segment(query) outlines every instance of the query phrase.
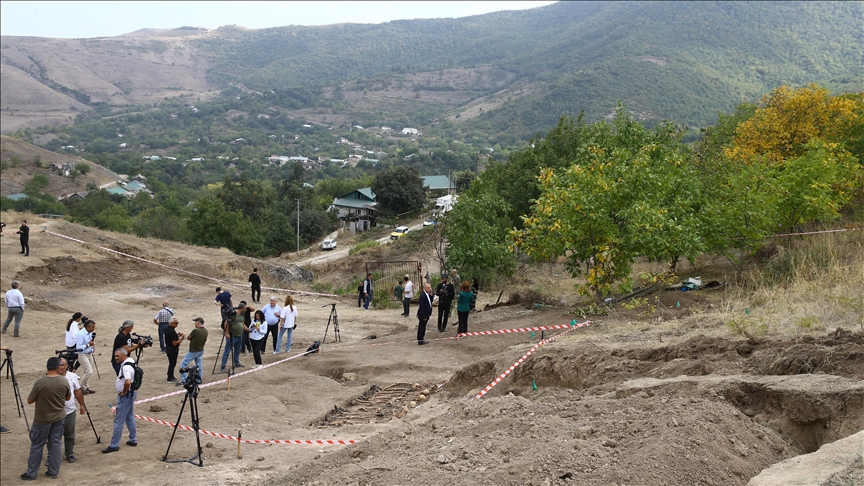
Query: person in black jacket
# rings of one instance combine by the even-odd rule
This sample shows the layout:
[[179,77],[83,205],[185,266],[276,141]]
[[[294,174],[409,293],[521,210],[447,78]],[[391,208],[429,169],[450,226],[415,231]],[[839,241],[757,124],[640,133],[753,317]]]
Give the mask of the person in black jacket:
[[419,305],[417,313],[418,321],[418,331],[417,335],[418,345],[424,345],[429,343],[424,338],[425,336],[426,326],[432,313],[432,291],[431,284],[426,283],[423,290],[418,297]]
[[25,255],[23,256],[29,256],[29,228],[26,220],[21,220],[21,225],[19,229],[16,233],[20,235],[20,242],[22,251],[18,252]]
[[446,331],[447,324],[451,310],[451,306],[455,296],[455,289],[453,284],[448,282],[448,276],[445,274],[441,276],[442,282],[437,286],[436,293],[439,299],[438,308],[438,318],[437,325],[439,333]]
[[261,282],[260,277],[257,273],[258,268],[253,268],[253,272],[249,275],[248,280],[250,282],[251,286],[252,301],[255,302],[260,303],[261,287]]

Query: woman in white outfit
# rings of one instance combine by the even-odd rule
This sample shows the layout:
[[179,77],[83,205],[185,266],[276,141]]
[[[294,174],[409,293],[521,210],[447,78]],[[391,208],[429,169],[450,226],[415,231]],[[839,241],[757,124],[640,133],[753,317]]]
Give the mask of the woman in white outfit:
[[275,350],[273,354],[280,354],[282,350],[283,335],[287,333],[287,339],[285,352],[287,353],[291,349],[293,331],[295,327],[297,313],[297,309],[294,303],[293,299],[290,295],[286,297],[285,304],[281,312],[281,316],[279,324],[280,327],[278,335],[276,352]]
[[266,343],[265,339],[268,333],[268,325],[264,316],[264,314],[261,310],[257,310],[251,323],[246,329],[248,330],[253,352],[254,360],[256,364],[255,368],[262,367],[261,353]]
[[65,337],[65,343],[67,350],[75,351],[76,347],[76,338],[79,331],[83,326],[81,321],[83,316],[82,312],[75,312],[72,317],[68,322],[66,326]]

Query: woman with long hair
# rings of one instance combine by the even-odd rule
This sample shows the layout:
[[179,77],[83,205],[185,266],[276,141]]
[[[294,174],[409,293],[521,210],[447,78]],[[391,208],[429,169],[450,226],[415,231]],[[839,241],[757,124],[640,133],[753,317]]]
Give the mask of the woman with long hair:
[[471,301],[474,295],[471,290],[471,286],[467,280],[461,283],[460,290],[457,302],[458,327],[457,332],[459,334],[467,333],[468,320],[468,316],[471,309]]
[[261,357],[261,353],[266,343],[266,337],[268,333],[268,326],[264,314],[261,310],[256,310],[252,321],[248,327],[244,326],[248,332],[251,343],[254,360],[256,364],[255,368],[261,367],[262,363]]
[[289,352],[291,347],[293,336],[293,331],[296,324],[297,310],[292,297],[290,295],[286,297],[284,305],[281,312],[281,316],[279,324],[279,332],[277,340],[277,348],[274,352],[274,354],[278,354],[282,352],[282,345],[283,335],[287,334],[287,339],[285,353]]
[[65,344],[68,350],[74,351],[77,347],[76,338],[79,331],[83,325],[81,321],[83,316],[82,312],[75,312],[72,317],[67,323],[65,333]]

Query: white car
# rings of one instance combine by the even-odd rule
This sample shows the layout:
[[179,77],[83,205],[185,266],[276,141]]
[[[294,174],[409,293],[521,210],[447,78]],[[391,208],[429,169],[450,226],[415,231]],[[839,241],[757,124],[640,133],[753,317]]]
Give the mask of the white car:
[[336,248],[337,247],[337,243],[335,239],[330,239],[328,238],[323,241],[319,246],[320,246],[322,250],[332,250]]

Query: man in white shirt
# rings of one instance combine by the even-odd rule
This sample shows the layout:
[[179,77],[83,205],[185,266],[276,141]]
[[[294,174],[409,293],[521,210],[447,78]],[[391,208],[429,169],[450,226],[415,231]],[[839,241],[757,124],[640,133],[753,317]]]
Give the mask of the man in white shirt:
[[281,319],[281,307],[277,304],[277,300],[275,296],[270,296],[269,305],[264,306],[261,310],[264,314],[269,334],[272,334],[273,340],[273,351],[277,351],[277,346],[278,324]]
[[94,354],[93,332],[94,332],[96,323],[92,320],[88,320],[85,324],[83,329],[79,330],[76,336],[76,350],[79,355],[79,362],[83,371],[80,382],[83,394],[91,394],[96,393],[89,388],[89,380],[92,374],[92,361]]
[[72,463],[77,462],[74,454],[76,418],[76,399],[80,406],[80,414],[84,414],[87,412],[82,391],[77,376],[73,373],[68,373],[68,361],[62,357],[60,365],[58,369],[58,373],[67,379],[72,395],[64,404],[66,414],[63,431],[65,455],[67,462]]
[[403,296],[403,312],[402,316],[409,317],[410,315],[410,302],[413,297],[413,284],[410,280],[409,276],[405,274],[403,286],[404,287]]
[[6,292],[4,299],[8,310],[7,317],[2,328],[2,333],[5,333],[13,318],[15,318],[14,331],[13,337],[19,337],[20,324],[24,314],[25,303],[23,295],[19,289],[21,284],[18,280],[11,283],[11,289]]
[[134,447],[138,445],[137,436],[137,428],[134,413],[134,403],[138,392],[130,388],[134,377],[134,367],[127,365],[136,363],[133,359],[129,357],[126,348],[120,347],[114,351],[114,358],[116,363],[121,364],[115,384],[115,388],[117,392],[117,402],[111,441],[109,446],[101,451],[105,453],[118,452],[124,424],[126,425],[129,431],[129,439],[125,444]]

